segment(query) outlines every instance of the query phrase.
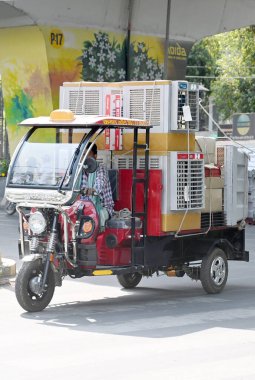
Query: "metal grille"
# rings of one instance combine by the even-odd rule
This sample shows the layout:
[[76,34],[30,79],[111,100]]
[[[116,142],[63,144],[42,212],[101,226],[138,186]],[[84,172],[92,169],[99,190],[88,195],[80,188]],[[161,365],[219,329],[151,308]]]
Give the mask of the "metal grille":
[[199,95],[198,91],[189,91],[189,103],[192,119],[193,120],[189,122],[189,128],[195,130],[199,130]]
[[178,160],[177,163],[177,210],[186,209],[196,209],[203,208],[204,204],[204,184],[203,171],[204,169],[203,164],[203,160]]
[[[116,165],[116,167],[119,169],[132,169],[133,167],[133,158],[131,157],[127,157],[119,156],[115,159]],[[160,159],[157,157],[150,157],[149,160],[149,168],[152,169],[159,169],[160,167]],[[138,157],[137,168],[140,169],[145,169],[145,158],[141,157]]]
[[144,89],[130,89],[130,118],[136,118],[149,121],[154,127],[160,125],[160,88],[149,88]]
[[217,165],[222,166],[224,166],[224,147],[217,147]]
[[150,89],[146,89],[146,117],[145,117],[147,121],[154,126],[156,126],[160,125],[160,89],[158,88],[152,89],[154,88]]
[[224,212],[215,212],[213,213],[202,213],[201,216],[201,228],[208,228],[211,224],[211,227],[216,227],[223,226],[226,224]]
[[100,114],[99,107],[99,90],[89,90],[89,91],[82,89],[78,89],[76,90],[71,90],[69,93],[69,109],[73,112],[78,115],[96,115]]
[[144,101],[145,103],[144,96],[144,89],[131,89],[130,92],[130,118],[133,119],[144,119]]
[[69,103],[68,107],[73,113],[78,115],[83,114],[83,91],[75,90],[71,90],[69,93]]
[[99,90],[91,90],[89,91],[85,91],[84,93],[84,97],[85,99],[83,113],[86,115],[98,115],[100,114],[99,107]]
[[[160,161],[158,157],[150,157],[149,160],[149,168],[152,169],[159,169],[160,165]],[[138,163],[138,168],[140,169],[144,169],[145,167],[145,158],[141,157],[137,159],[139,160]]]
[[179,89],[178,94],[178,101],[177,118],[177,123],[178,129],[186,129],[186,125],[183,114],[183,106],[187,105],[187,92],[185,91],[180,91]]
[[123,157],[121,156],[116,158],[116,163],[117,169],[132,169],[133,165],[133,159],[130,157]]

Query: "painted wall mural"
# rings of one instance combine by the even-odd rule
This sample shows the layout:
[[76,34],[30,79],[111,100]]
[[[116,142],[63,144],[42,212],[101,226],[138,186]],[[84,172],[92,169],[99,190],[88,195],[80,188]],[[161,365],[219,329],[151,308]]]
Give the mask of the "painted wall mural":
[[146,42],[140,37],[138,41],[131,41],[130,48],[130,59],[129,63],[130,73],[130,80],[150,80],[163,79],[164,62],[163,51],[156,56],[152,56],[152,50]]
[[[59,87],[65,82],[82,81],[121,81],[126,80],[126,34],[109,32],[97,30],[68,27],[58,28],[54,26],[33,26],[29,27],[0,29],[0,72],[2,79],[4,101],[11,153],[24,133],[23,129],[16,125],[25,118],[49,114],[53,108],[58,108],[59,100]],[[151,36],[131,35],[129,54],[129,79],[134,80],[151,80],[163,78],[164,51],[164,39]],[[175,41],[169,45],[169,70],[168,75],[169,79],[184,79],[186,65],[186,58],[189,47],[179,45],[177,50]]]
[[81,63],[82,67],[81,76],[82,79],[88,81],[110,81],[108,82],[125,80],[126,75],[125,64],[125,39],[121,44],[116,39],[111,40],[109,34],[104,32],[99,32],[94,34],[94,40],[85,40],[83,43],[82,56],[78,57],[78,59]]
[[18,123],[25,118],[40,114],[48,114],[52,108],[51,91],[48,72],[47,58],[44,41],[42,34],[38,27],[24,27],[20,28],[0,29],[0,71],[2,79],[2,84],[5,112],[8,131],[8,135],[11,154],[25,132],[25,129],[17,126]]
[[[94,40],[87,40],[83,42],[82,56],[78,57],[82,64],[82,72],[81,78],[86,81],[106,81],[110,82],[117,81],[122,81],[126,80],[126,39],[123,39],[123,43],[119,43],[114,39],[111,41],[108,33],[100,32],[94,34]],[[143,41],[139,42],[131,41],[129,51],[129,74],[130,80],[146,80],[163,79],[163,64],[159,64],[158,59],[155,59],[149,56],[149,49]]]

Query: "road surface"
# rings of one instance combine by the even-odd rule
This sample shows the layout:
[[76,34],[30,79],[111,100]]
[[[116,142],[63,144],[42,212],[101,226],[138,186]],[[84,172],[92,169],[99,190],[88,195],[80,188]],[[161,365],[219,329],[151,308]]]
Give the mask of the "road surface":
[[[144,379],[199,380],[212,379],[255,380],[255,262],[254,258],[255,226],[248,226],[246,240],[251,256],[250,263],[229,262],[229,278],[225,289],[221,294],[211,296],[205,294],[199,282],[193,281],[186,277],[178,279],[161,276],[148,279],[144,278],[137,288],[132,290],[122,290],[115,277],[83,278],[78,280],[66,279],[61,288],[57,288],[50,306],[44,312],[31,314],[25,312],[17,303],[14,292],[14,283],[0,287],[0,377],[7,380],[43,380],[47,379],[104,380],[112,379],[129,380]],[[17,222],[17,215],[7,217],[0,210],[0,221],[1,251],[4,256],[17,260],[16,238],[18,233]]]

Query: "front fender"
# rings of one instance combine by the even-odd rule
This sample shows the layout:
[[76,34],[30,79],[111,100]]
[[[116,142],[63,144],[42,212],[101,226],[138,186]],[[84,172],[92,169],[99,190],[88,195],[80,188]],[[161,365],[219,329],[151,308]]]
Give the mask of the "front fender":
[[43,255],[41,254],[28,254],[30,255],[26,255],[23,259],[22,257],[22,262],[28,262],[35,261],[39,259],[42,259],[43,257]]
[[[62,273],[58,270],[57,269],[53,263],[50,263],[52,271],[53,271],[55,280],[55,286],[62,286]],[[30,262],[38,260],[42,260],[44,255],[36,253],[38,254],[30,254],[24,257],[22,260],[23,263]]]

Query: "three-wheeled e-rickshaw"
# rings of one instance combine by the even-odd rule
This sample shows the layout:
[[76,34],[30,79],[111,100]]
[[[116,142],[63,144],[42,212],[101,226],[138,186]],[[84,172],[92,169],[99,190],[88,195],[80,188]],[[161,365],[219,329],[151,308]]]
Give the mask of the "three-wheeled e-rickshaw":
[[[19,244],[20,256],[23,260],[22,266],[17,275],[15,289],[18,302],[26,311],[33,312],[41,311],[50,303],[56,286],[61,286],[63,278],[68,275],[72,278],[79,278],[85,276],[116,275],[123,288],[134,288],[144,276],[151,276],[160,272],[181,277],[186,274],[193,279],[201,281],[207,293],[219,293],[223,288],[227,280],[228,269],[227,260],[248,260],[248,254],[244,249],[244,230],[238,226],[229,228],[225,226],[205,228],[196,225],[187,231],[180,226],[178,232],[171,227],[162,229],[162,190],[167,188],[162,179],[162,170],[149,168],[150,134],[150,125],[145,121],[124,118],[76,115],[67,110],[57,110],[52,112],[50,117],[41,117],[24,120],[20,125],[29,127],[28,132],[18,146],[11,162],[6,185],[6,199],[17,204],[20,234]],[[93,202],[80,196],[85,193],[81,185],[81,178],[83,171],[91,173],[97,169],[97,162],[87,155],[93,145],[103,136],[105,131],[118,128],[120,131],[128,129],[132,138],[132,167],[115,169],[109,165],[108,169],[115,205],[115,212],[105,225],[100,224],[100,217]],[[185,166],[183,177],[188,179],[189,166]],[[143,167],[138,169],[138,160],[143,159]],[[138,138],[142,133],[142,141]],[[185,193],[179,196],[185,198]],[[202,160],[202,153],[198,158]]]

